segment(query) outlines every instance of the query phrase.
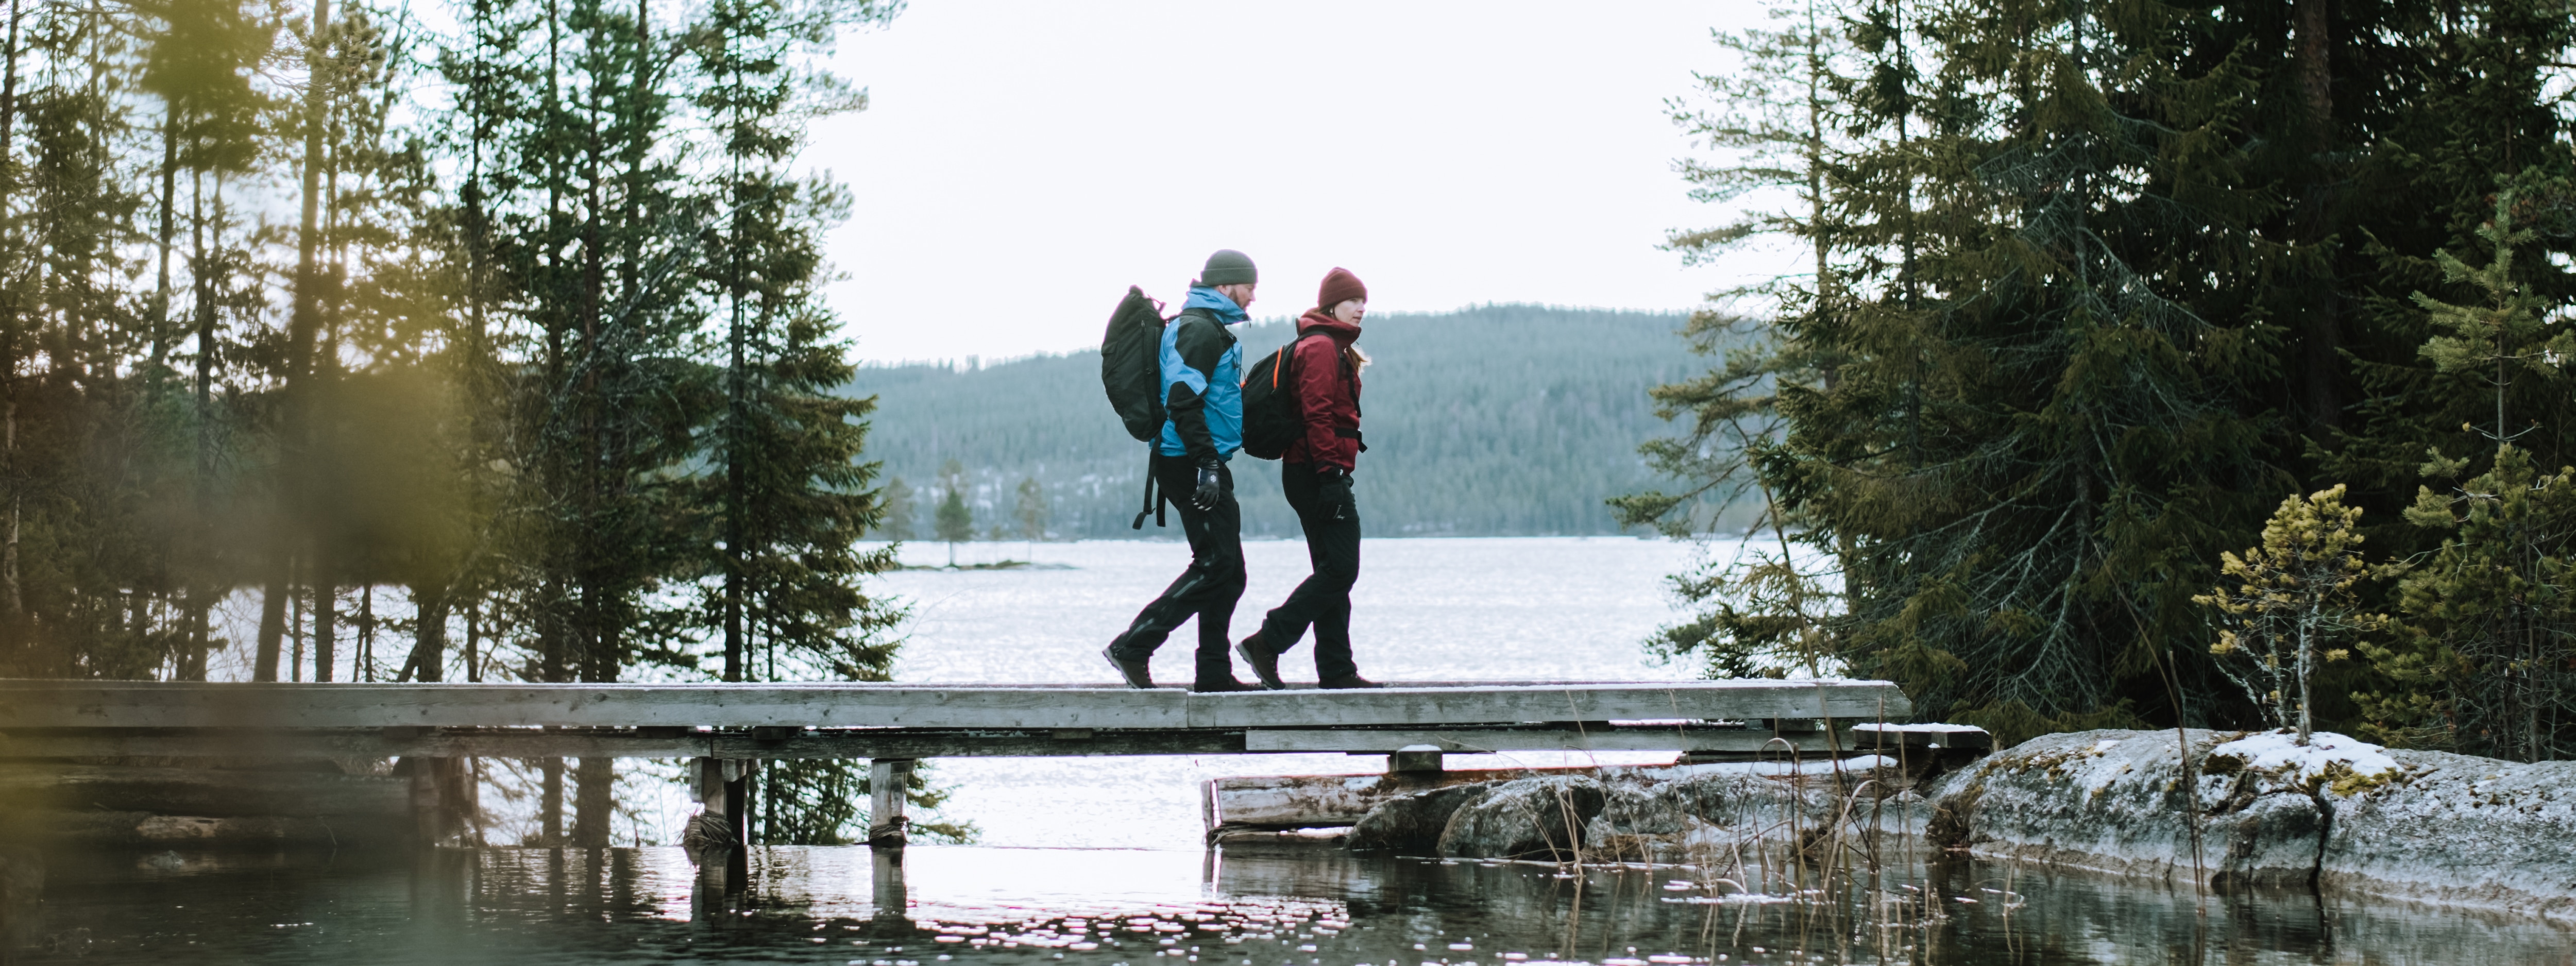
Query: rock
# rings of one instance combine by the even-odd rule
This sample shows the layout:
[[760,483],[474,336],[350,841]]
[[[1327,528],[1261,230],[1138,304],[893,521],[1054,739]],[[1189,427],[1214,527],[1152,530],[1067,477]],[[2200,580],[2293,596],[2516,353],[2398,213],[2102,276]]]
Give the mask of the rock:
[[1671,781],[1643,785],[1635,791],[1613,785],[1603,812],[1587,827],[1587,849],[1622,858],[1642,858],[1713,848],[1727,852],[1751,844],[1785,844],[1810,849],[1838,834],[1861,846],[1880,836],[1911,839],[1919,846],[1930,813],[1922,796],[1908,790],[1880,796],[1893,785],[1879,781],[1895,769],[1875,770],[1863,759],[1853,762],[1811,761],[1795,768],[1784,762],[1692,766],[1695,772]]
[[1353,850],[1393,849],[1403,854],[1426,856],[1438,853],[1441,836],[1458,809],[1482,798],[1494,787],[1494,783],[1475,783],[1413,793],[1382,800],[1370,808],[1351,829],[1347,846]]
[[[2033,862],[2221,886],[2267,884],[2307,885],[2313,878],[2327,823],[2312,762],[2268,759],[2272,746],[2228,745],[2244,735],[2192,729],[2178,741],[2174,731],[2091,731],[2043,736],[1990,757],[1935,784],[1933,834],[1936,843],[1990,858]],[[2187,741],[2201,776],[2191,788],[2182,783],[2182,744]],[[2320,742],[2357,742],[2320,732]]]
[[1581,845],[1581,830],[1605,808],[1607,794],[1601,781],[1587,777],[1551,777],[1515,780],[1490,789],[1486,794],[1456,810],[1438,839],[1438,853],[1444,857],[1481,858],[1534,858],[1558,861],[1574,860]]
[[2526,764],[2436,752],[2391,750],[2403,776],[2335,800],[2319,870],[2320,885],[2334,890],[2523,912],[2560,920],[2576,920],[2576,793],[2576,760]]

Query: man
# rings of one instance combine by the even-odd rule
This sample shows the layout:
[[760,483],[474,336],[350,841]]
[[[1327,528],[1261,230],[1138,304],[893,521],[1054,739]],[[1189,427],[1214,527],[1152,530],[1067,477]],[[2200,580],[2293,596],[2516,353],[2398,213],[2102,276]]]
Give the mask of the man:
[[1360,427],[1360,373],[1367,359],[1356,347],[1368,291],[1352,272],[1336,266],[1321,283],[1317,304],[1298,320],[1299,335],[1292,348],[1293,396],[1304,432],[1282,455],[1282,488],[1305,533],[1313,572],[1279,608],[1269,611],[1261,628],[1237,647],[1266,689],[1285,689],[1278,670],[1278,658],[1312,626],[1316,638],[1314,652],[1320,687],[1331,689],[1373,688],[1382,686],[1358,675],[1349,638],[1350,592],[1359,570],[1361,529],[1350,478],[1362,445]]
[[1175,504],[1193,557],[1189,568],[1104,649],[1103,655],[1131,688],[1152,688],[1148,660],[1175,627],[1195,615],[1198,635],[1193,692],[1256,691],[1233,677],[1228,635],[1231,616],[1247,581],[1240,541],[1240,514],[1226,462],[1241,447],[1241,351],[1228,327],[1245,321],[1255,295],[1257,275],[1253,262],[1240,252],[1222,249],[1209,257],[1198,280],[1192,284],[1180,315],[1164,327],[1161,346],[1161,380],[1167,419],[1157,442],[1151,471],[1164,499]]

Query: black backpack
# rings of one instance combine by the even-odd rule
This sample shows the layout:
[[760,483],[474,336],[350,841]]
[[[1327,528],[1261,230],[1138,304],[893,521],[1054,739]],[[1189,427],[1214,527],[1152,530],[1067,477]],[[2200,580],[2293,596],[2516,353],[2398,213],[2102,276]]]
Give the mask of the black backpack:
[[1140,287],[1131,286],[1108,322],[1101,347],[1101,374],[1106,396],[1132,438],[1149,444],[1149,461],[1144,484],[1144,505],[1131,524],[1131,529],[1141,529],[1145,516],[1154,514],[1158,527],[1166,524],[1155,496],[1154,447],[1165,421],[1160,368],[1161,336],[1167,321],[1161,314],[1162,303],[1144,294]]
[[1242,387],[1242,452],[1264,460],[1277,460],[1303,435],[1303,423],[1298,411],[1294,382],[1296,377],[1294,349],[1304,335],[1261,359],[1247,370]]
[[1166,418],[1161,391],[1160,342],[1166,320],[1161,314],[1161,303],[1147,296],[1140,288],[1132,285],[1110,318],[1101,346],[1101,377],[1107,397],[1133,439],[1150,442],[1157,437]]

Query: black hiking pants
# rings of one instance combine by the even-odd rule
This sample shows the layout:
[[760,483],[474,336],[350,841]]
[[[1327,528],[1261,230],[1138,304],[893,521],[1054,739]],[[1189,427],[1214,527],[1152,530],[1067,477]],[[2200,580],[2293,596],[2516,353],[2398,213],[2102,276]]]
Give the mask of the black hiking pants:
[[1182,622],[1197,617],[1196,683],[1232,680],[1229,633],[1230,621],[1247,581],[1240,539],[1241,510],[1235,498],[1230,469],[1220,466],[1219,480],[1225,494],[1214,509],[1203,511],[1190,504],[1190,496],[1196,489],[1196,467],[1185,458],[1156,457],[1152,471],[1163,496],[1175,510],[1193,555],[1190,566],[1111,643],[1112,652],[1125,659],[1148,658]]
[[1279,607],[1268,612],[1259,633],[1265,645],[1275,653],[1293,647],[1311,625],[1314,632],[1316,668],[1321,681],[1356,674],[1349,631],[1351,607],[1350,592],[1359,574],[1361,527],[1355,499],[1339,507],[1341,519],[1335,519],[1335,508],[1319,494],[1319,479],[1312,463],[1282,464],[1282,486],[1291,508],[1297,513],[1306,538],[1312,572]]

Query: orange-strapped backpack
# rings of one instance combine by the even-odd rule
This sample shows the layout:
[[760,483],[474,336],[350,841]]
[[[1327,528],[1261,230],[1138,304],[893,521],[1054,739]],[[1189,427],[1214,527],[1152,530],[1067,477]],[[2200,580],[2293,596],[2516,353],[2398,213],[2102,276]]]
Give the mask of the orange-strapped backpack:
[[1295,347],[1307,337],[1331,337],[1321,332],[1312,332],[1300,336],[1253,365],[1246,373],[1243,385],[1242,452],[1260,459],[1277,460],[1303,435],[1304,428],[1297,406],[1294,384],[1296,377]]

